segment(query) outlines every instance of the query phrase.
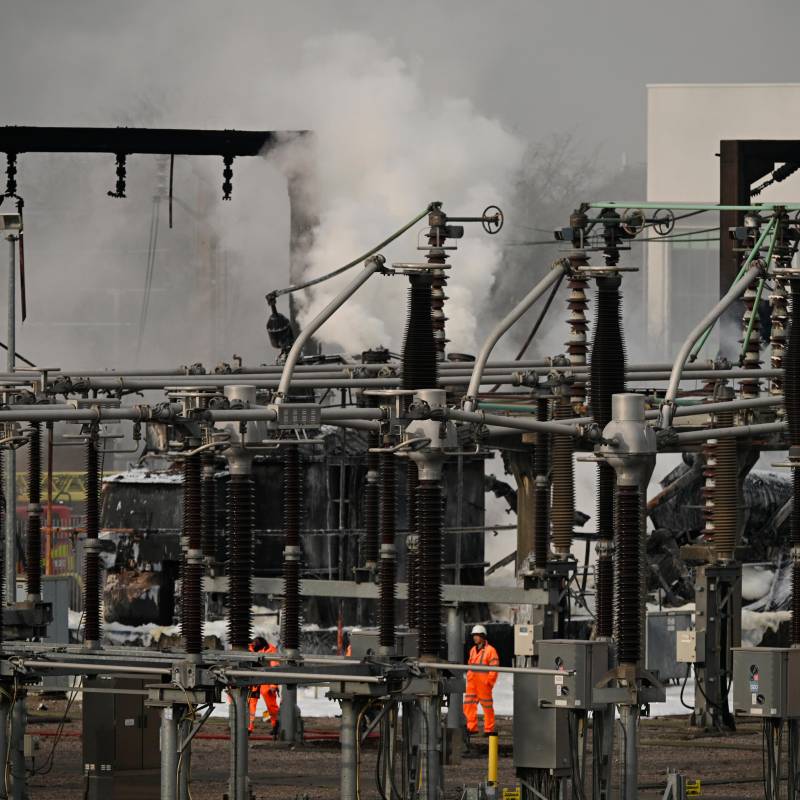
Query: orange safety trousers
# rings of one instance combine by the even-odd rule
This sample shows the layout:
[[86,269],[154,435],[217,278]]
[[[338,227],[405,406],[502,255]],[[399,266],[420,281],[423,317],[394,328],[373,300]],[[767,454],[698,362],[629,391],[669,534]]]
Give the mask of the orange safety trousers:
[[[468,733],[478,733],[478,703],[482,707],[484,719],[484,733],[491,733],[495,732],[495,715],[493,703],[493,689],[497,679],[497,672],[478,672],[468,671],[466,681],[466,692],[464,698],[463,709],[466,720]],[[472,647],[468,664],[478,664],[486,666],[499,666],[499,659],[496,649],[487,643],[483,648]]]
[[252,689],[249,699],[249,723],[248,730],[253,733],[259,696],[264,699],[273,729],[277,726],[279,717],[278,690],[277,686],[265,684],[256,689]]

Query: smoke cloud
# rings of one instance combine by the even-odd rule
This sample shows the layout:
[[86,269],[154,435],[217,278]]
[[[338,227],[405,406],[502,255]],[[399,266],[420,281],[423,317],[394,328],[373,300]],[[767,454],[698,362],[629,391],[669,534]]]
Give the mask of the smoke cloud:
[[[314,131],[313,145],[291,145],[289,160],[295,170],[305,159],[313,165],[316,209],[319,219],[305,277],[318,277],[353,259],[418,214],[433,200],[441,200],[450,215],[478,215],[488,204],[502,205],[509,195],[510,182],[524,149],[523,144],[497,121],[484,116],[465,98],[443,96],[427,87],[424,74],[366,35],[342,34],[312,40],[305,46],[299,68],[285,88],[283,103],[300,126]],[[494,281],[501,254],[499,239],[487,236],[479,225],[471,224],[451,257],[447,332],[451,350],[474,352],[477,343],[480,312]],[[379,344],[397,347],[403,333],[405,281],[375,277],[321,330],[318,338],[329,346],[351,352]],[[299,299],[301,325],[319,312],[353,275],[353,271],[305,292]],[[424,228],[424,221],[383,251],[388,261],[424,261],[415,236]]]

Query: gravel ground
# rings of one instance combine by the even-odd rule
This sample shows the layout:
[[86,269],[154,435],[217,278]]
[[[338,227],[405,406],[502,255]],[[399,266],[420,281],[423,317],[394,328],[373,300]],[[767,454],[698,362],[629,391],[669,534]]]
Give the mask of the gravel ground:
[[[761,784],[761,729],[757,724],[744,720],[735,734],[723,737],[700,736],[686,726],[685,718],[670,717],[642,721],[640,761],[640,797],[646,800],[662,796],[665,775],[668,768],[678,769],[689,777],[701,779],[703,798],[755,798],[763,796]],[[254,797],[273,800],[331,800],[339,796],[338,745],[336,741],[314,741],[301,746],[290,746],[268,740],[251,742],[250,761]],[[75,704],[56,748],[52,769],[46,774],[36,774],[30,781],[31,800],[81,800],[84,796],[80,732],[80,704]],[[191,793],[193,800],[219,800],[227,790],[228,764],[228,745],[226,741],[202,739],[194,743]],[[446,798],[460,798],[463,785],[474,785],[484,778],[486,742],[480,737],[472,742],[472,756],[463,758],[461,763],[446,768]],[[500,719],[500,786],[516,786],[511,751],[511,719]],[[53,734],[65,707],[62,701],[48,701],[46,713],[31,710],[30,733]],[[378,799],[374,778],[376,751],[372,742],[362,752],[361,797],[365,800]],[[306,719],[306,731],[336,732],[338,720],[328,719]],[[55,740],[52,735],[41,735],[35,766],[40,771]],[[210,719],[203,730],[203,735],[226,736],[227,728],[224,720]],[[749,783],[734,782],[753,778]]]

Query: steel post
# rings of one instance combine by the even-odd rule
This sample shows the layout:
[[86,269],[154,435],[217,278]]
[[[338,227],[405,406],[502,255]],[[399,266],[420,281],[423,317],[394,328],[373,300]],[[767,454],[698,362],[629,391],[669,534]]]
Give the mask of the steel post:
[[165,706],[161,711],[160,746],[160,762],[161,766],[160,783],[161,800],[176,800],[177,796],[178,770],[178,745],[177,741],[178,727],[174,706]]
[[622,788],[620,794],[621,800],[637,800],[638,796],[638,734],[639,706],[622,705],[620,709],[620,722],[623,733],[622,745],[625,756],[620,762],[621,768],[620,784]]
[[26,694],[25,690],[19,690],[15,699],[12,704],[11,717],[10,767],[11,789],[11,800],[26,800],[27,796],[26,777],[26,768],[24,754],[24,744],[27,721]]
[[422,718],[422,728],[424,732],[424,757],[425,761],[424,784],[423,791],[419,795],[427,800],[440,800],[442,786],[441,757],[441,742],[440,699],[438,695],[421,698],[419,707]]
[[284,741],[294,742],[300,740],[299,711],[297,704],[297,685],[287,685],[281,689],[281,700],[279,712],[280,730],[280,739]]
[[230,800],[248,800],[248,700],[249,687],[238,687],[228,689],[231,699],[229,710],[230,740],[230,767],[229,796]]
[[357,717],[355,709],[355,701],[349,697],[340,699],[341,711],[340,736],[341,758],[341,790],[340,795],[342,800],[357,800],[357,751],[356,738],[359,734],[357,730]]
[[179,755],[178,764],[179,764],[178,775],[178,800],[190,800],[189,784],[191,773],[191,741],[188,741],[192,728],[191,720],[185,718],[179,726],[180,742],[185,744]]
[[[5,754],[9,752],[9,726],[11,687],[6,684],[0,694],[0,753]],[[3,758],[3,774],[0,783],[0,800],[7,800],[8,796],[7,789],[9,785],[8,780],[7,765],[5,765],[5,758]]]

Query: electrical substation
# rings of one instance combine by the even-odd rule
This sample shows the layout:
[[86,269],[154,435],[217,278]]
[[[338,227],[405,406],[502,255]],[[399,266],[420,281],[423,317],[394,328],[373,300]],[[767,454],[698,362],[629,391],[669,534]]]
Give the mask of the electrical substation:
[[[0,376],[0,444],[4,476],[3,610],[0,645],[0,750],[6,761],[0,796],[23,800],[56,775],[36,766],[65,742],[64,725],[80,710],[80,757],[73,766],[88,800],[203,797],[203,745],[225,754],[224,796],[231,800],[281,796],[255,774],[302,751],[307,774],[336,771],[334,797],[394,800],[547,800],[698,796],[703,779],[677,746],[657,783],[641,779],[662,704],[680,691],[683,727],[707,743],[755,730],[757,777],[740,797],[800,798],[800,328],[799,205],[758,202],[757,183],[780,182],[800,165],[800,141],[722,141],[720,203],[578,198],[522,294],[490,323],[476,354],[448,350],[448,290],[459,285],[459,242],[498,234],[513,212],[488,196],[467,216],[448,213],[462,198],[427,198],[392,230],[369,231],[376,246],[319,277],[264,289],[266,321],[253,320],[251,337],[264,340],[260,363],[199,364],[191,352],[172,370],[103,363],[79,372],[17,360],[15,300],[25,276],[24,160],[80,153],[107,159],[110,202],[122,206],[137,156],[164,158],[172,203],[172,158],[212,157],[219,166],[219,194],[236,200],[236,175],[252,158],[308,132],[0,127],[6,170],[2,223],[9,287],[6,371]],[[625,341],[641,336],[622,301],[627,283],[647,277],[638,242],[674,238],[676,222],[698,214],[719,215],[719,299],[680,333],[681,347],[663,362],[632,363]],[[408,304],[404,337],[356,354],[322,349],[319,331],[369,283],[378,281],[386,304]],[[85,490],[85,514],[70,539],[81,575],[72,594],[51,568],[55,524],[53,506],[53,433],[84,460],[74,471]],[[742,645],[742,567],[776,561],[786,619],[763,641]],[[513,585],[485,584],[486,491],[512,499],[517,514]],[[497,729],[469,735],[463,709],[475,704],[474,676],[497,673],[513,698]],[[501,341],[524,317],[532,338],[560,336],[564,348],[543,358],[501,359]],[[290,181],[290,262],[298,263],[312,220],[305,216]],[[338,293],[299,325],[296,294],[335,278]],[[111,623],[129,630],[180,627],[172,640],[113,642],[103,632]],[[302,705],[309,689],[336,705],[336,725],[321,733]],[[280,698],[279,718],[253,728],[250,704],[263,686]],[[499,661],[465,661],[474,625],[500,650]],[[57,691],[68,699],[57,728],[37,720],[37,702]],[[592,509],[576,508],[576,464],[595,472]],[[269,612],[277,621],[275,648],[254,647],[255,616]],[[648,491],[657,459],[667,453],[681,460],[657,494]],[[753,488],[752,469],[765,453],[787,476]],[[703,518],[694,535],[661,537],[689,507]],[[103,458],[113,451],[129,453],[130,469],[108,476]],[[500,454],[516,488],[487,475],[485,464]],[[740,357],[699,357],[710,336]],[[407,261],[391,261],[382,251],[407,244]],[[299,783],[291,796],[314,799],[313,783]],[[80,622],[56,635],[68,606]],[[492,695],[479,697],[486,720]],[[16,501],[22,472],[27,496]],[[704,785],[728,791],[724,778]]]

